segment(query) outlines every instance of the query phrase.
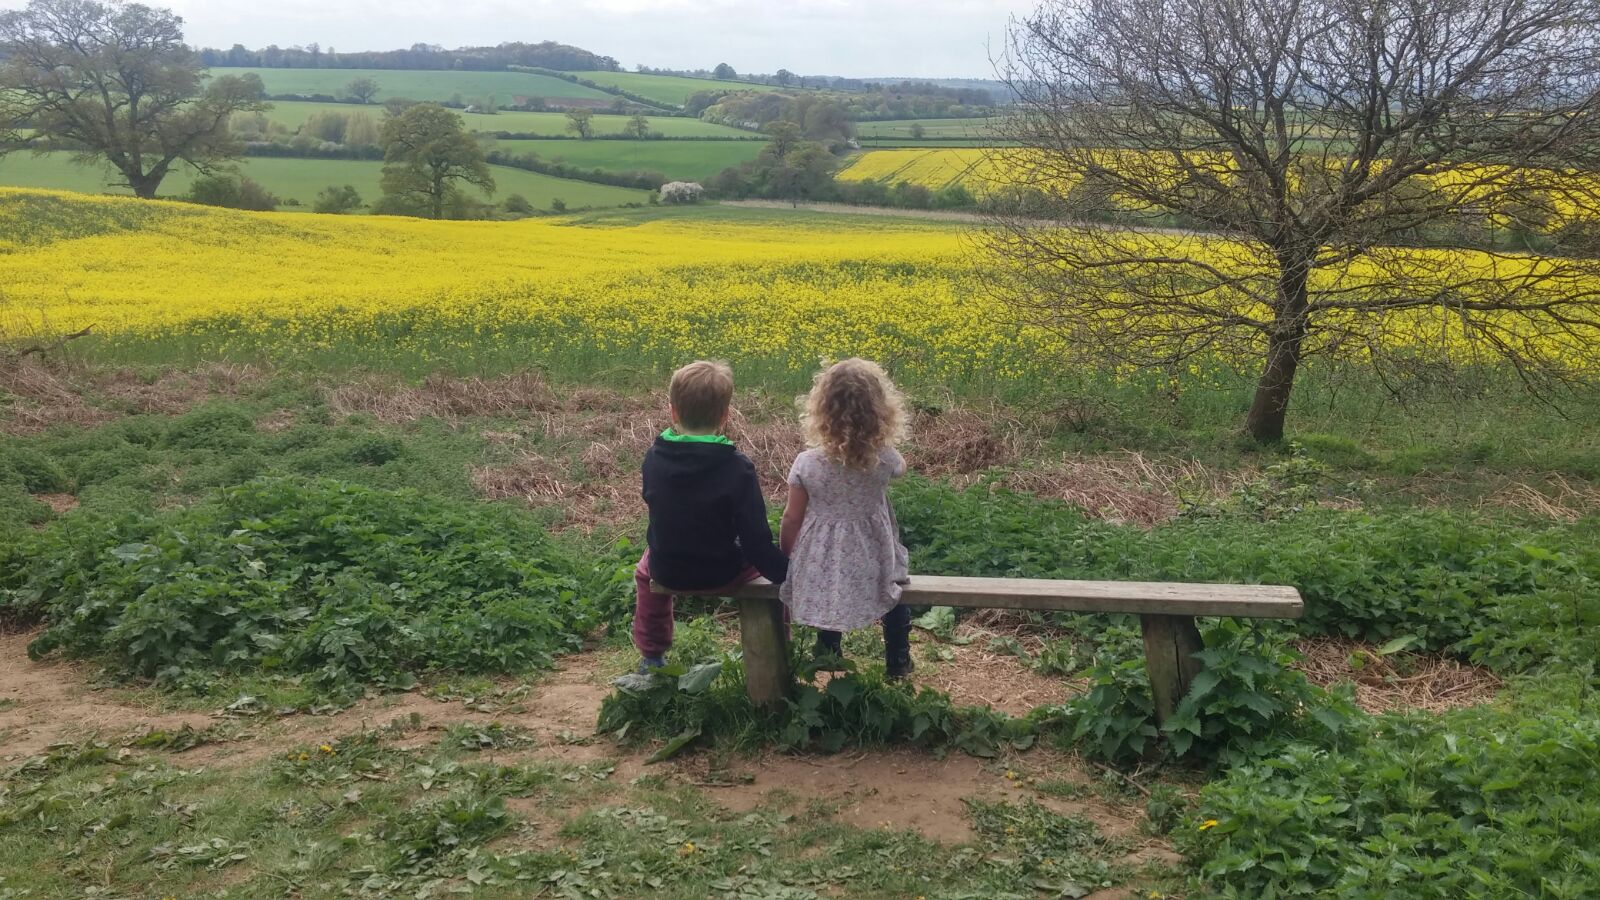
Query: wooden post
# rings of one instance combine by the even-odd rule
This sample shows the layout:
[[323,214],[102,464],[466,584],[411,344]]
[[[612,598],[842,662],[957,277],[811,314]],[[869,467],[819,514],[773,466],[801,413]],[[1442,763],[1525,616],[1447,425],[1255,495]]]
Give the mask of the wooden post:
[[1203,643],[1193,617],[1169,615],[1143,614],[1140,618],[1157,725],[1164,724],[1187,693],[1193,680],[1202,669],[1202,663],[1192,655],[1203,649]]
[[741,640],[748,696],[757,707],[774,705],[787,697],[793,684],[790,671],[787,632],[780,610],[780,604],[777,600],[742,597],[739,601]]

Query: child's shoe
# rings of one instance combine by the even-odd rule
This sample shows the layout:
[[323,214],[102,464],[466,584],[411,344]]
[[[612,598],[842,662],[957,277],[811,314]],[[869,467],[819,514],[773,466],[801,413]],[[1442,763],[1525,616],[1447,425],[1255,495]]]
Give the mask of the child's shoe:
[[844,671],[842,647],[842,633],[819,629],[813,651],[813,664],[817,671],[837,672]]
[[652,670],[663,668],[666,664],[665,660],[663,656],[643,656],[636,671],[640,675],[649,675]]
[[886,678],[890,681],[898,681],[903,680],[916,670],[908,648],[906,651],[889,654],[886,660]]

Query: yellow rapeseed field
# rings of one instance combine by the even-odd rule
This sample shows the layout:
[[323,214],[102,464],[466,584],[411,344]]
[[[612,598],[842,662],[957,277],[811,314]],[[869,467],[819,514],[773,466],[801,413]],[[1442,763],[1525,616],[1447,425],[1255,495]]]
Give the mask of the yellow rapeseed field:
[[619,361],[678,359],[702,355],[814,364],[818,357],[857,353],[895,362],[901,369],[942,376],[1017,374],[1049,337],[1009,327],[979,286],[969,247],[955,228],[937,223],[831,220],[824,227],[772,217],[620,214],[610,223],[553,218],[510,222],[432,222],[399,218],[250,213],[117,198],[0,190],[0,230],[12,243],[0,246],[0,328],[66,332],[90,325],[109,339],[125,341],[198,334],[207,352],[270,346],[310,349],[344,343],[396,343],[402,350],[454,357],[510,343],[531,359],[587,354]]
[[980,148],[940,148],[934,149],[905,148],[873,150],[855,157],[836,177],[848,181],[880,181],[891,185],[903,181],[936,190],[954,184],[960,184],[975,193],[982,193],[995,184],[998,164],[989,150]]
[[[1058,373],[1069,350],[1064,333],[1021,325],[986,288],[994,267],[955,226],[908,220],[719,212],[631,212],[515,222],[435,222],[389,217],[246,213],[172,203],[34,191],[0,190],[0,334],[69,332],[91,326],[103,344],[204,356],[259,353],[277,356],[317,353],[363,359],[401,357],[427,365],[469,365],[487,358],[586,371],[654,368],[703,355],[793,374],[810,370],[820,358],[858,354],[882,360],[903,377],[967,384],[1024,381]],[[1461,335],[1448,318],[1425,312],[1403,327],[1388,322],[1382,340],[1439,350],[1440,328]],[[1226,261],[1231,254],[1216,238],[1146,235],[1168,254]],[[1563,343],[1557,352],[1580,368],[1596,362]],[[1482,269],[1521,276],[1532,260]],[[1480,266],[1473,254],[1453,254],[1450,264]],[[1445,263],[1416,250],[1419,268]],[[1220,362],[1252,366],[1248,353]]]

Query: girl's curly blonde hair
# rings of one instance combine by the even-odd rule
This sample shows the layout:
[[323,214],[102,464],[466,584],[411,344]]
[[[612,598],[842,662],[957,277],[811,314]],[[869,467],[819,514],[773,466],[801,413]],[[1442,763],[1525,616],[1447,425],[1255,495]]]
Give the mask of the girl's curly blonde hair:
[[908,422],[903,396],[878,364],[857,357],[835,363],[815,376],[812,390],[803,399],[802,422],[808,444],[822,449],[830,460],[852,469],[870,470],[878,464],[880,451],[905,439]]

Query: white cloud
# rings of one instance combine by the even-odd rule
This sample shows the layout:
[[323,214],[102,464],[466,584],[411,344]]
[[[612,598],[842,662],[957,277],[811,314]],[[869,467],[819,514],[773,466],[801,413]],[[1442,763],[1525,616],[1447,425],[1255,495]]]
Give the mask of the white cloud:
[[1002,44],[1009,15],[1026,13],[1032,0],[639,0],[458,0],[448,3],[403,0],[145,0],[176,9],[186,20],[190,43],[211,46],[321,43],[341,50],[392,49],[420,42],[456,46],[553,39],[616,57],[629,67],[637,63],[674,68],[710,67],[724,60],[741,71],[771,72],[781,67],[803,73],[865,76],[984,77],[990,75],[989,48]]

